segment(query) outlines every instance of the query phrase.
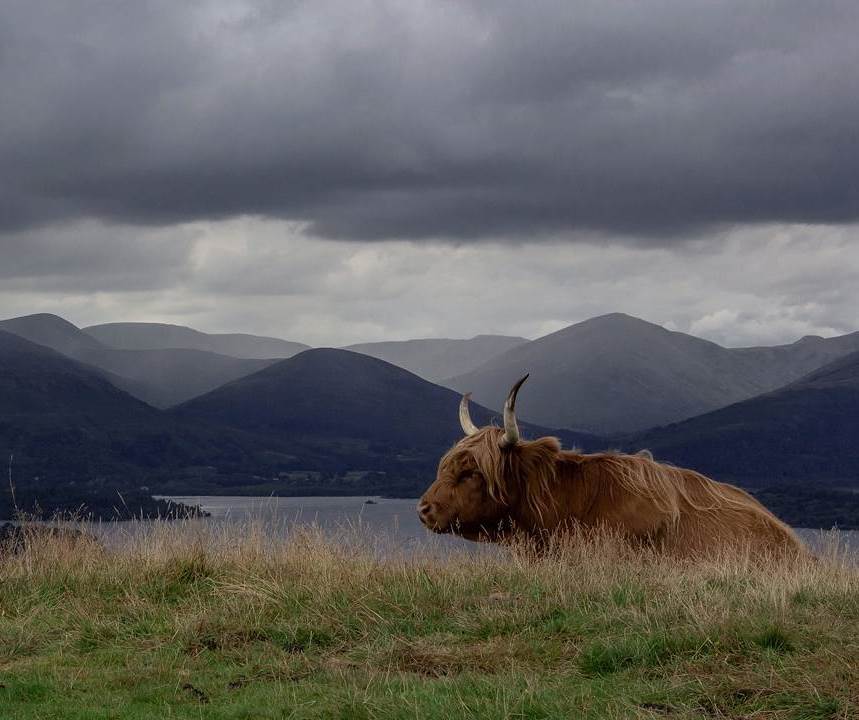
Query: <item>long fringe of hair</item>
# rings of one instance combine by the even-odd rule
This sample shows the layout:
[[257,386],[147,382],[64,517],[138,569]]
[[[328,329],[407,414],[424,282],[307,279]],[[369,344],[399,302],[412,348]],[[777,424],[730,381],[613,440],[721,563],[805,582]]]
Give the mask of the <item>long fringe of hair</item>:
[[[683,508],[704,513],[712,513],[726,509],[747,510],[748,504],[726,492],[722,486],[693,471],[680,469],[654,461],[649,454],[628,455],[619,453],[604,453],[587,456],[571,451],[562,451],[558,438],[546,437],[531,441],[523,441],[514,449],[501,449],[499,442],[501,429],[492,428],[463,439],[456,448],[469,450],[486,482],[489,495],[498,502],[508,506],[515,493],[541,522],[556,500],[555,489],[559,481],[558,459],[583,462],[586,474],[595,472],[598,485],[605,483],[605,491],[609,491],[612,480],[632,496],[647,498],[660,511],[677,521]],[[694,494],[690,491],[690,479],[697,485]]]

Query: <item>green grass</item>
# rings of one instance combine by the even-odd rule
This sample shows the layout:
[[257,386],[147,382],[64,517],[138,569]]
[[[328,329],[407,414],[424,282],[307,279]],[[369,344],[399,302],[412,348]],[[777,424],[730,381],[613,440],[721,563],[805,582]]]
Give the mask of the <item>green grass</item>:
[[699,563],[639,555],[610,540],[570,543],[538,559],[523,549],[471,555],[400,557],[353,549],[308,531],[281,542],[252,527],[210,533],[191,524],[155,525],[146,537],[110,552],[84,542],[33,541],[25,553],[0,560],[0,719],[199,718],[670,718],[846,719],[859,717],[859,571],[834,554],[826,560],[760,563],[734,558]]

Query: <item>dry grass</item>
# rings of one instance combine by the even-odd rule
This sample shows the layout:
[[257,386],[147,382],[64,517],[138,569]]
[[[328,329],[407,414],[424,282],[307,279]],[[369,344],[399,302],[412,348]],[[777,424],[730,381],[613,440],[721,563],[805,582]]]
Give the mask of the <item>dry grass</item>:
[[859,718],[859,571],[837,547],[836,537],[822,560],[761,562],[737,555],[707,562],[680,561],[633,551],[609,537],[566,543],[538,556],[527,548],[473,553],[396,553],[359,534],[335,542],[318,531],[303,529],[283,538],[258,525],[218,527],[195,523],[153,523],[113,549],[55,538],[32,540],[25,551],[0,560],[0,718],[294,718],[581,717],[604,718]]

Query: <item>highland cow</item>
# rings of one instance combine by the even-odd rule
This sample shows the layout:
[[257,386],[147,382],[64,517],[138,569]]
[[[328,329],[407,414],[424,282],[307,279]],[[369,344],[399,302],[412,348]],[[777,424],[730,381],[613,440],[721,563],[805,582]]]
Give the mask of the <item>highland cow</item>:
[[425,527],[440,533],[453,533],[472,540],[495,541],[519,535],[540,538],[575,531],[604,530],[667,553],[686,556],[716,555],[732,547],[743,547],[755,554],[802,554],[805,550],[795,534],[749,494],[734,486],[710,479],[694,471],[656,462],[646,449],[633,455],[610,452],[590,454],[562,450],[557,438],[545,437],[531,441],[521,439],[515,413],[516,396],[527,375],[513,386],[504,405],[504,428],[474,426],[468,408],[470,393],[463,396],[460,406],[460,421],[466,436],[444,455],[438,466],[437,478],[418,503],[418,514]]

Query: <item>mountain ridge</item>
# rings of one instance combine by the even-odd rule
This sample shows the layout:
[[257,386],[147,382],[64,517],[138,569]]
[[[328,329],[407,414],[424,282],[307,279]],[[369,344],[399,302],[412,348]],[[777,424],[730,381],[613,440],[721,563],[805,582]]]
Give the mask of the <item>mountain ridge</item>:
[[425,338],[397,341],[387,341],[371,343],[360,343],[347,346],[342,349],[362,353],[402,367],[427,380],[438,383],[446,378],[469,371],[499,354],[529,341],[522,337],[488,334],[480,334],[466,339],[440,338]]
[[160,408],[168,407],[205,392],[226,382],[264,367],[273,361],[262,359],[241,359],[199,350],[185,349],[124,350],[108,347],[61,317],[49,314],[35,314],[0,321],[0,328],[61,353],[73,359],[103,370],[115,385],[147,403]]
[[244,359],[284,359],[310,348],[307,344],[266,336],[261,336],[245,333],[208,333],[185,326],[165,323],[125,322],[113,322],[83,327],[82,331],[106,345],[114,348],[128,350],[172,349],[194,349]]
[[[341,437],[384,443],[392,439],[401,443],[429,444],[445,449],[462,436],[458,418],[459,394],[422,378],[398,366],[361,353],[335,348],[314,348],[227,384],[169,410],[175,416],[271,434],[288,432],[300,434],[339,433]],[[476,423],[483,424],[498,420],[498,413],[475,403],[470,407]],[[566,432],[566,438],[580,437],[589,440],[591,436]],[[318,410],[333,407],[338,411],[322,415]],[[530,424],[522,424],[525,431],[537,428]]]
[[544,425],[575,428],[602,434],[635,432],[705,413],[780,387],[839,356],[859,348],[859,332],[828,339],[806,339],[790,345],[746,348],[725,348],[713,342],[666,328],[622,313],[611,313],[574,324],[501,354],[470,373],[449,379],[443,384],[461,391],[473,391],[475,399],[482,402],[501,393],[509,378],[532,372],[529,391],[521,400],[521,417]]

